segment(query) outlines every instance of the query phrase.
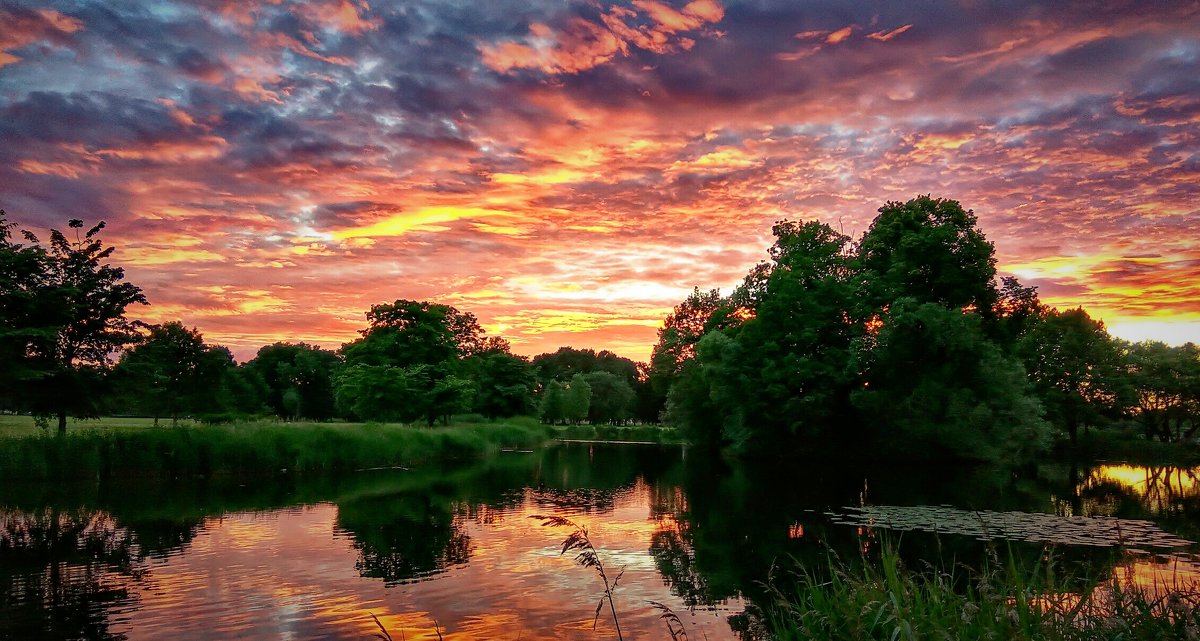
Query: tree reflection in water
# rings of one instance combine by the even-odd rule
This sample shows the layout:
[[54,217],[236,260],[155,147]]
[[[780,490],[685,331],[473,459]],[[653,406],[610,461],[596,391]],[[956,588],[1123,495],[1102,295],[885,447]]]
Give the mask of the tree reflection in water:
[[113,580],[114,575],[135,579],[140,578],[140,554],[132,533],[118,525],[109,513],[84,509],[68,511],[48,508],[36,512],[0,511],[0,608],[5,614],[0,624],[0,638],[25,640],[82,638],[93,639],[119,639],[125,637],[109,633],[109,616],[113,609],[130,606],[131,598],[123,580]]

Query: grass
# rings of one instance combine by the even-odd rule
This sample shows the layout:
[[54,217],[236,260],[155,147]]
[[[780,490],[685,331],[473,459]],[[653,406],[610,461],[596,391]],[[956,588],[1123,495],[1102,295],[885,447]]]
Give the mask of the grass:
[[660,443],[681,443],[685,441],[681,433],[675,428],[655,425],[635,425],[625,426],[580,424],[582,425],[555,426],[556,438],[575,440],[591,440]]
[[148,419],[108,419],[77,428],[61,438],[39,432],[21,434],[25,427],[6,420],[0,440],[0,479],[98,479],[123,477],[262,476],[287,471],[305,473],[416,465],[433,461],[479,458],[508,447],[533,447],[549,439],[550,430],[524,418],[506,422],[461,424],[432,428],[378,424],[254,422],[228,425],[164,424],[155,429]]
[[1011,559],[1004,565],[995,560],[982,570],[928,567],[920,571],[906,568],[893,544],[884,544],[877,562],[865,561],[853,569],[833,557],[822,573],[798,570],[794,590],[772,589],[773,602],[765,608],[767,629],[775,640],[917,641],[922,639],[1053,641],[1197,640],[1200,632],[1200,592],[1195,585],[1141,587],[1118,576],[1068,585],[1057,579],[1053,561],[1046,561],[1025,569]]

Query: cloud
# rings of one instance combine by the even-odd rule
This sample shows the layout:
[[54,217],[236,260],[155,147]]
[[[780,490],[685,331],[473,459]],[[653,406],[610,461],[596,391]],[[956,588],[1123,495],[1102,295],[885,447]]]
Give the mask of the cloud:
[[927,193],[958,199],[976,211],[1004,270],[1038,286],[1051,304],[1088,307],[1115,328],[1171,326],[1198,341],[1196,226],[1200,219],[1200,46],[1195,45],[1200,16],[1187,4],[958,3],[882,4],[674,1],[481,3],[246,2],[39,4],[19,0],[5,4],[0,42],[0,204],[19,225],[41,232],[72,217],[109,220],[105,235],[132,281],[147,289],[153,319],[179,318],[245,357],[270,339],[304,339],[335,347],[354,336],[369,305],[402,297],[450,301],[510,337],[523,353],[552,350],[560,344],[614,349],[646,359],[659,319],[694,286],[730,289],[766,253],[772,223],[782,218],[823,220],[855,236],[865,231],[881,202]]
[[625,6],[614,6],[592,19],[576,16],[569,17],[561,29],[556,29],[544,23],[533,23],[524,39],[482,44],[480,50],[484,64],[497,72],[506,73],[521,69],[535,69],[549,75],[576,74],[607,63],[619,55],[628,56],[633,48],[664,54],[690,49],[695,43],[695,39],[677,34],[696,31],[723,18],[725,10],[714,0],[695,0],[679,10],[656,0],[632,0],[632,9]]

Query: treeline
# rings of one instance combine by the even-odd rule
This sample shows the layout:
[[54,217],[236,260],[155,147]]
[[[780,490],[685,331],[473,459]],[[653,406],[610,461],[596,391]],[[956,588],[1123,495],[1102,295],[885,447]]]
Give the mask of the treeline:
[[504,338],[486,335],[474,315],[446,305],[406,299],[371,307],[361,336],[335,351],[304,343],[277,343],[262,347],[249,362],[237,364],[228,348],[207,343],[200,332],[175,321],[153,326],[127,319],[129,306],[148,303],[139,288],[124,281],[124,271],[107,263],[113,251],[98,239],[103,223],[83,232],[83,221],[71,220],[74,239],[55,229],[46,247],[31,233],[23,232],[25,243],[14,242],[11,225],[0,213],[0,410],[27,412],[44,419],[57,418],[58,432],[65,433],[68,415],[87,419],[104,413],[172,419],[186,417],[215,422],[262,416],[321,421],[335,419],[435,424],[457,414],[474,413],[490,419],[537,413],[548,423],[620,424],[635,420],[656,421],[662,404],[653,400],[643,365],[607,352],[566,348],[530,360],[513,354]]
[[975,215],[955,201],[925,197],[885,204],[867,231],[856,241],[822,223],[782,221],[774,226],[770,260],[754,267],[731,295],[696,290],[667,317],[654,350],[648,378],[656,389],[665,390],[668,422],[683,430],[691,441],[748,453],[840,452],[883,457],[1026,460],[1058,441],[1074,443],[1086,428],[1135,429],[1143,439],[1194,441],[1200,420],[1200,350],[1193,344],[1173,348],[1160,342],[1130,343],[1115,339],[1082,309],[1056,310],[1041,303],[1035,288],[996,275],[994,249],[978,227]]
[[371,307],[359,338],[334,351],[299,342],[266,345],[246,364],[177,321],[154,326],[126,319],[127,307],[147,302],[140,289],[126,281],[98,237],[104,223],[84,231],[82,221],[70,220],[68,234],[53,230],[48,246],[26,231],[20,243],[0,210],[0,409],[57,419],[59,433],[66,432],[67,416],[90,417],[105,413],[225,421],[245,417],[438,423],[463,412],[494,418],[533,414],[552,424],[671,423],[694,443],[746,454],[849,452],[884,457],[1025,460],[1060,442],[1074,443],[1086,429],[1135,430],[1145,441],[1195,441],[1200,424],[1200,349],[1154,342],[1130,343],[1115,339],[1082,309],[1055,310],[1040,302],[1035,288],[996,275],[994,249],[977,225],[976,216],[956,202],[926,196],[887,204],[857,242],[819,222],[776,223],[768,260],[754,267],[729,296],[697,289],[666,318],[649,366],[605,352],[565,348],[529,359],[512,354],[506,340],[485,334],[474,315],[446,305],[405,299]]

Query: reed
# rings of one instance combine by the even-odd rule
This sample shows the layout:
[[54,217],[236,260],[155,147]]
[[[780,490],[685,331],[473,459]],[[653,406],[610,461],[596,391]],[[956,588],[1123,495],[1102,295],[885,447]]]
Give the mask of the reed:
[[1195,584],[1140,586],[1119,571],[1106,579],[1065,585],[1056,575],[1053,559],[1024,568],[1010,556],[1008,563],[991,562],[979,571],[954,566],[913,570],[903,564],[895,544],[883,544],[878,561],[865,561],[852,568],[831,555],[829,563],[820,573],[804,569],[796,570],[794,589],[770,589],[771,601],[765,608],[767,633],[779,641],[825,639],[853,641],[917,641],[926,639],[1044,641],[1111,641],[1166,640],[1195,641],[1200,635],[1200,591]]
[[408,466],[440,460],[474,459],[511,447],[531,448],[551,438],[548,429],[534,424],[492,423],[430,428],[372,424],[342,424],[256,422],[230,425],[201,425],[124,431],[86,430],[59,437],[44,435],[0,439],[0,479],[42,479],[217,476],[257,476],[291,472],[333,472],[368,468]]

